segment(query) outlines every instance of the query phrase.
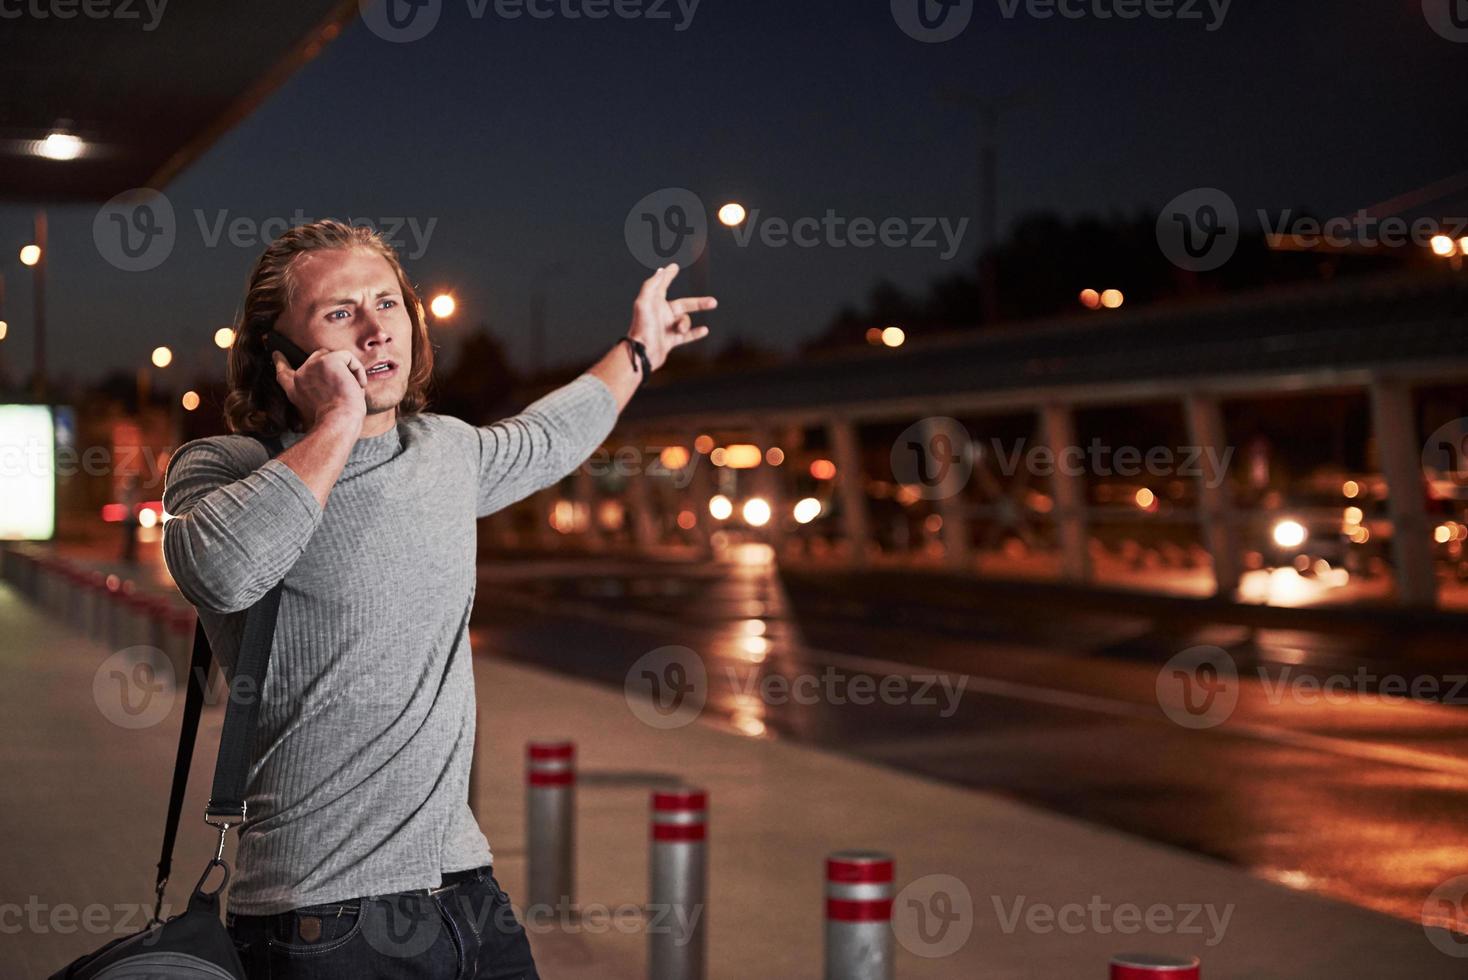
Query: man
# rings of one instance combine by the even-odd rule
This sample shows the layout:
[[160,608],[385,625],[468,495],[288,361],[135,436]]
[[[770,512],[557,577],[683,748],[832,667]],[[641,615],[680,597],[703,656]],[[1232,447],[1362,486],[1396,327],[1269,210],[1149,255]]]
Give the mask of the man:
[[[389,244],[368,230],[325,220],[291,229],[269,246],[254,266],[229,359],[228,434],[180,446],[168,465],[164,556],[179,589],[196,607],[226,675],[232,678],[247,608],[278,583],[284,586],[259,717],[226,923],[251,974],[285,980],[300,977],[537,977],[527,939],[492,873],[491,852],[466,797],[476,717],[467,627],[475,589],[475,521],[562,479],[599,447],[647,371],[659,368],[672,348],[708,335],[690,314],[715,307],[713,298],[666,299],[677,266],[662,267],[642,284],[626,337],[583,374],[507,420],[483,427],[423,411],[433,357],[421,304]],[[271,330],[311,354],[298,369],[263,346]],[[278,436],[283,451],[272,460],[260,441],[243,433]]]

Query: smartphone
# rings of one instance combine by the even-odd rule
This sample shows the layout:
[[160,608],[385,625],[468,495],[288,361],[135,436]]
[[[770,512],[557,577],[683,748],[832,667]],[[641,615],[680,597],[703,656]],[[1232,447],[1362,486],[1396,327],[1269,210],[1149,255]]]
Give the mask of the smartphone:
[[285,357],[289,365],[294,369],[298,370],[308,358],[308,354],[282,334],[274,330],[269,330],[264,335],[264,345],[267,351],[274,352],[278,351]]

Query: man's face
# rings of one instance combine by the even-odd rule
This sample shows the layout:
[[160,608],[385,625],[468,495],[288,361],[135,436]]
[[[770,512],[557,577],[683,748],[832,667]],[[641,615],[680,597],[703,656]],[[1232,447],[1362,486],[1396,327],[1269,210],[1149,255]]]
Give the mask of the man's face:
[[[292,302],[279,318],[276,328],[309,354],[319,347],[351,351],[368,371],[366,402],[368,414],[394,411],[406,393],[411,366],[412,325],[398,281],[387,259],[364,248],[324,249],[303,254],[295,260],[290,271],[296,285]],[[385,370],[372,369],[383,362],[391,362]]]

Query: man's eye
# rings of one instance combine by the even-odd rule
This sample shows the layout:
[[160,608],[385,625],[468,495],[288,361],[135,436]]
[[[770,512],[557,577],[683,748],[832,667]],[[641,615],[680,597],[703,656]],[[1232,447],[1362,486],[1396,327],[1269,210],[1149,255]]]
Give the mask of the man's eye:
[[384,299],[381,305],[384,307],[393,307],[397,305],[397,301],[393,299]]
[[336,310],[329,312],[325,317],[330,320],[334,318],[339,314],[345,315],[349,315],[349,312],[345,310]]

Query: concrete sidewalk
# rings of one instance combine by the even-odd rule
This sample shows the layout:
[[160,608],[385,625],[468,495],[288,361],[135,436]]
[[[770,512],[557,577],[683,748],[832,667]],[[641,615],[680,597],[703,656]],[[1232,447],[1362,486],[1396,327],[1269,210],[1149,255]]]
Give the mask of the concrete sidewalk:
[[[904,978],[1100,978],[1112,953],[1137,950],[1200,955],[1209,979],[1462,977],[1468,963],[1437,950],[1421,927],[1263,882],[1232,867],[1008,802],[783,742],[742,737],[700,723],[664,731],[640,723],[618,691],[504,663],[480,650],[474,666],[481,716],[478,811],[496,857],[496,875],[519,908],[524,896],[523,746],[531,738],[566,737],[577,740],[580,759],[577,897],[585,917],[575,931],[532,929],[532,941],[545,978],[643,978],[646,938],[631,919],[611,917],[647,901],[648,788],[660,778],[681,778],[710,791],[709,975],[713,978],[816,978],[822,974],[823,858],[836,849],[870,848],[895,854],[899,887],[914,885],[906,897],[946,890],[962,914],[966,890],[972,913],[923,939],[914,904],[898,901],[898,976]],[[0,583],[0,713],[7,733],[0,750],[7,778],[0,832],[0,975],[41,978],[79,954],[141,926],[147,914],[183,695],[161,694],[154,724],[128,729],[94,682],[112,651],[85,639]],[[213,834],[200,820],[223,713],[219,705],[206,708],[167,901],[177,910],[212,850]],[[926,957],[959,939],[966,927],[972,934],[947,955]]]

